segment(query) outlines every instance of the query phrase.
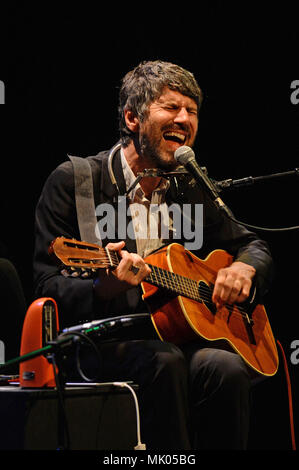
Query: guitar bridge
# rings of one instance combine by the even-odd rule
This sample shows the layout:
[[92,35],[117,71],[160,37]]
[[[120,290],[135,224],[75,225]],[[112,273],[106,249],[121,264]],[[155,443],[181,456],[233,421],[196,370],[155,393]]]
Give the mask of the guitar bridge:
[[249,340],[251,344],[256,345],[256,341],[252,327],[254,326],[254,322],[251,317],[251,313],[254,311],[255,307],[254,297],[248,302],[247,303],[247,308],[242,306],[243,318],[244,323],[248,336]]

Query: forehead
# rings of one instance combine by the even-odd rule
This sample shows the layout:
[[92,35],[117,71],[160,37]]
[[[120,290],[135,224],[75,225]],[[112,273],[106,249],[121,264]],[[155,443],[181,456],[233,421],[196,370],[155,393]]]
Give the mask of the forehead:
[[197,109],[197,104],[195,100],[188,96],[184,95],[178,91],[174,90],[172,90],[166,87],[167,88],[164,88],[161,95],[155,100],[154,100],[152,104],[161,104],[161,105],[165,103],[172,102],[180,106],[193,107]]

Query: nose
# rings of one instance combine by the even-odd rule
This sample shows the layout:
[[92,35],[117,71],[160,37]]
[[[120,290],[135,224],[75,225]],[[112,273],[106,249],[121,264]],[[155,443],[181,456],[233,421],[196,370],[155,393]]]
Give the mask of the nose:
[[181,107],[178,111],[175,117],[174,122],[185,123],[191,122],[190,121],[190,116],[187,109],[185,107]]

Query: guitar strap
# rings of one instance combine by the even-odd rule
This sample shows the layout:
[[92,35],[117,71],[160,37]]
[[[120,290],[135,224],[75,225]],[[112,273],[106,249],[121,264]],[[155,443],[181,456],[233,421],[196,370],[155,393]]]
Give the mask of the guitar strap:
[[86,158],[68,155],[69,158],[73,164],[74,174],[75,198],[77,214],[77,218],[81,240],[90,243],[102,245],[101,240],[96,235],[95,231],[97,223],[96,212],[94,200],[93,183],[92,173],[90,164]]

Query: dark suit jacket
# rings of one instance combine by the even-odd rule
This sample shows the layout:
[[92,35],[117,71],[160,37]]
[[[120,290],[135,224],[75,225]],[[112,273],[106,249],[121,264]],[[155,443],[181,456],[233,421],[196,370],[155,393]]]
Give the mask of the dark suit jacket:
[[[68,160],[57,167],[49,177],[45,184],[36,209],[34,267],[35,296],[40,297],[48,296],[55,299],[58,305],[60,322],[62,327],[68,326],[86,320],[91,320],[112,315],[116,315],[147,311],[147,307],[142,300],[140,288],[133,288],[113,301],[99,303],[93,294],[93,280],[87,279],[64,277],[48,255],[48,248],[52,240],[59,236],[80,239],[75,202],[73,165]],[[203,246],[200,251],[195,254],[203,259],[210,251],[219,248],[225,249],[238,259],[254,266],[257,270],[256,283],[259,295],[263,296],[267,290],[272,277],[272,261],[267,244],[258,238],[256,234],[233,222],[221,214],[211,201],[205,191],[196,185],[190,184],[190,179],[184,177],[175,184],[171,183],[166,198],[168,205],[174,202],[180,204],[194,202],[203,203]],[[108,159],[109,151],[105,151],[88,158],[92,168],[95,205],[103,203],[112,203],[117,199],[118,193],[111,181],[108,171]],[[125,193],[125,183],[120,160],[119,152],[113,160],[113,168],[121,195]],[[134,239],[126,238],[126,249],[131,252],[137,251]],[[103,244],[119,240],[116,234],[116,240],[104,240]]]

